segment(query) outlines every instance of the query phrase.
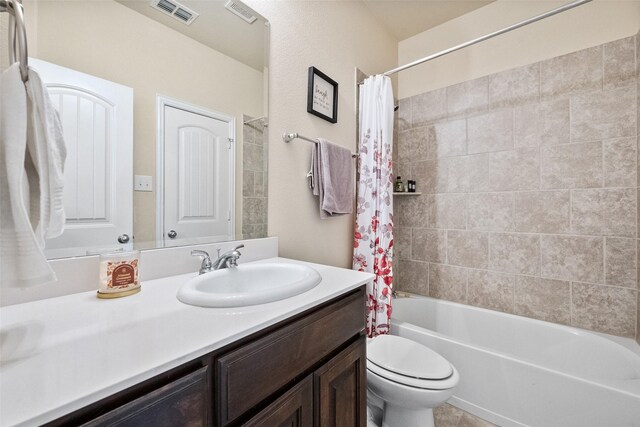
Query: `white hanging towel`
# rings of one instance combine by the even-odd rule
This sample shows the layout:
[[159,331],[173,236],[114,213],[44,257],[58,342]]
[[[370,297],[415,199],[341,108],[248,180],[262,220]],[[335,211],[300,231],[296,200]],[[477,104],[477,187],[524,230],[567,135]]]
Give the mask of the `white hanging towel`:
[[[63,131],[59,117],[39,76],[33,69],[29,69],[29,78],[26,83],[28,108],[29,112],[27,127],[27,149],[31,156],[38,178],[39,196],[34,199],[39,205],[40,218],[39,225],[35,230],[36,236],[42,248],[44,246],[44,238],[50,239],[60,236],[64,230],[65,218],[63,199],[64,175],[64,165],[66,157],[66,148],[63,136]],[[33,201],[31,207],[35,207]]]
[[64,222],[64,213],[62,207],[62,181],[64,160],[66,156],[60,123],[38,76],[33,70],[29,70],[29,81],[26,87],[22,80],[18,64],[14,64],[0,75],[0,287],[20,287],[36,285],[57,280],[43,252],[45,237],[52,237],[61,233]]

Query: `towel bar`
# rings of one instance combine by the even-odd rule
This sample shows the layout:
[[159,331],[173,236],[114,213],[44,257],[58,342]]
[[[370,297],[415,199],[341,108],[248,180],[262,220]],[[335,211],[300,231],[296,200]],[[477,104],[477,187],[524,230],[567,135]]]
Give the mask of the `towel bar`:
[[[297,133],[289,133],[285,132],[282,137],[284,142],[288,143],[295,139],[301,139],[305,140],[309,142],[316,143],[317,141],[313,139],[303,136]],[[352,154],[352,158],[356,158],[358,154]]]

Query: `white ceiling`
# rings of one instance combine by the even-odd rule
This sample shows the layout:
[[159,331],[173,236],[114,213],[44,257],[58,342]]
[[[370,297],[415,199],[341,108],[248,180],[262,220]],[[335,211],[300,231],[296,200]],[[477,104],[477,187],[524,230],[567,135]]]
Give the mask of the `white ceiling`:
[[399,41],[406,39],[457,17],[463,15],[488,4],[496,0],[362,0],[371,13],[376,17],[380,24],[387,28]]

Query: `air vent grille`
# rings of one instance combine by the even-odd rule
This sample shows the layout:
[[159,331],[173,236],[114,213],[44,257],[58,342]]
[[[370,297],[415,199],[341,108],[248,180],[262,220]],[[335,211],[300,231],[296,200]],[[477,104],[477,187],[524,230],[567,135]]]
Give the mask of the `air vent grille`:
[[247,22],[251,24],[258,18],[252,10],[242,3],[236,0],[230,0],[226,2],[225,7],[227,9]]
[[161,0],[157,2],[157,7],[166,12],[170,14],[174,12],[176,8],[176,5],[166,0]]
[[193,15],[189,12],[181,8],[179,8],[175,11],[174,16],[185,21],[185,22],[190,20],[191,19]]
[[150,0],[150,6],[174,18],[187,25],[189,25],[199,16],[197,13],[176,1],[172,0]]

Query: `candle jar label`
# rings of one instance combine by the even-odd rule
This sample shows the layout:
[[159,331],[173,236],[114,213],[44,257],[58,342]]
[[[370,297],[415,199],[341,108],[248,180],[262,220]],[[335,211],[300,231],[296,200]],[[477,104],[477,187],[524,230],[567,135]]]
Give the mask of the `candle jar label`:
[[111,277],[111,287],[115,287],[118,288],[132,286],[135,282],[135,278],[136,274],[135,270],[133,266],[127,263],[123,263],[123,264],[116,266],[113,270]]

